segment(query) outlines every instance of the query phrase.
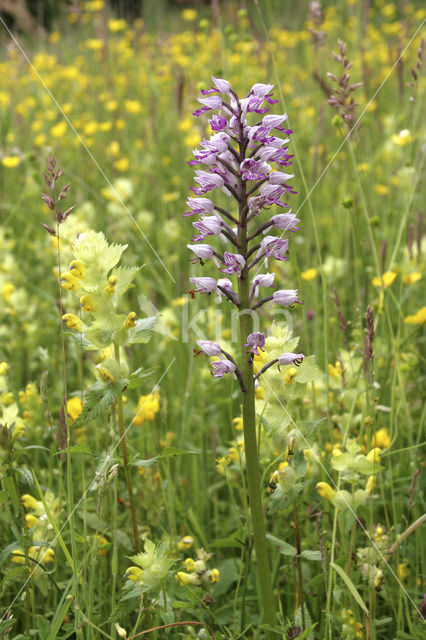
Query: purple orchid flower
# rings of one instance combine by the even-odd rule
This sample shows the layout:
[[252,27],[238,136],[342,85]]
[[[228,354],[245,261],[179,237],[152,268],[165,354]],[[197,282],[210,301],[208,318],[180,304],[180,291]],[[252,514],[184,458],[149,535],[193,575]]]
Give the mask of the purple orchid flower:
[[236,364],[229,360],[225,359],[223,360],[215,361],[211,362],[212,369],[211,373],[214,378],[218,378],[223,377],[224,374],[230,373],[234,373],[236,370]]
[[254,332],[249,334],[247,338],[247,343],[242,346],[246,346],[244,347],[251,346],[250,352],[256,355],[260,355],[259,350],[264,351],[263,346],[264,348],[265,342],[265,335],[261,332]]

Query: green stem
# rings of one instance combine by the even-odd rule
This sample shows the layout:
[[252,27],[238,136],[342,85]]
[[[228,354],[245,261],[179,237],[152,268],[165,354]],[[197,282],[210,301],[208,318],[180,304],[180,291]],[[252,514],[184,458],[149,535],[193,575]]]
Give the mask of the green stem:
[[293,507],[294,512],[295,528],[296,538],[297,558],[298,580],[298,589],[301,611],[302,628],[302,632],[304,632],[306,628],[305,615],[304,594],[303,583],[302,565],[301,552],[302,552],[301,545],[301,539],[299,522],[297,506],[297,502],[298,501],[294,500]]
[[[260,486],[260,473],[256,435],[256,424],[253,363],[249,348],[243,346],[247,341],[247,337],[253,330],[253,320],[249,308],[249,283],[247,266],[245,267],[239,279],[240,322],[241,360],[241,369],[243,385],[245,390],[242,394],[243,423],[247,478],[247,483],[257,565],[259,586],[263,608],[263,622],[270,625],[276,624],[276,610],[273,593],[269,559],[266,537],[265,519]],[[245,255],[247,251],[246,226],[241,226],[239,231],[240,254]],[[268,631],[265,636],[269,639],[273,637],[273,633]]]
[[[134,540],[136,552],[139,553],[140,549],[139,544],[139,539],[136,514],[131,476],[129,468],[127,446],[125,436],[124,422],[123,417],[123,403],[122,392],[120,391],[117,398],[117,405],[118,423],[121,447],[123,459],[124,469],[129,498]],[[120,364],[120,360],[119,345],[114,344],[114,352],[117,363]]]

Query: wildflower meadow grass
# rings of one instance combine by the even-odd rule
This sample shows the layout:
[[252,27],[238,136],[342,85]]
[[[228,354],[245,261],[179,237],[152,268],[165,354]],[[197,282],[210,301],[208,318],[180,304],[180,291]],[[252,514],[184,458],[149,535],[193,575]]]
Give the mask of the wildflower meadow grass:
[[0,637],[13,639],[190,638],[207,639],[412,640],[424,638],[426,613],[425,498],[424,307],[424,26],[426,11],[420,2],[287,2],[275,0],[141,3],[140,15],[127,15],[124,2],[87,1],[44,6],[45,23],[30,31],[0,3],[0,250]]

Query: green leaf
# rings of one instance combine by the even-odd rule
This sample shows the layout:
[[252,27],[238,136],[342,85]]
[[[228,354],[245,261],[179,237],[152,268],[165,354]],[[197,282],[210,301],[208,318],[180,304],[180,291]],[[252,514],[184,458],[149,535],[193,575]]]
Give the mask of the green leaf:
[[12,552],[21,547],[21,543],[17,542],[19,541],[14,541],[2,550],[0,554],[0,568],[1,568],[6,559],[12,554]]
[[129,463],[129,465],[144,468],[149,468],[153,466],[158,462],[160,456],[156,456],[151,458],[146,459],[142,459],[137,456],[135,456]]
[[160,459],[177,456],[181,455],[194,454],[198,454],[201,452],[194,450],[187,450],[179,449],[172,447],[166,447],[163,451],[158,457]]
[[349,453],[343,453],[339,455],[332,458],[331,463],[333,468],[338,471],[343,471],[350,467],[350,466],[353,461],[353,456]]
[[128,344],[135,344],[146,343],[150,340],[154,326],[157,320],[157,316],[150,316],[143,319],[136,320],[136,326],[128,330]]
[[148,468],[152,466],[162,459],[181,455],[192,454],[199,454],[199,451],[185,450],[181,450],[173,447],[165,448],[161,454],[147,459],[141,459],[136,455],[130,463],[130,465],[144,468]]
[[301,552],[300,556],[305,559],[307,560],[314,561],[321,561],[321,552],[316,550],[305,550]]
[[[73,454],[88,454],[93,456],[94,455],[87,443],[81,443],[73,446],[69,449],[69,452]],[[56,455],[60,455],[64,453],[68,452],[67,448],[61,450],[56,452]]]
[[72,598],[67,598],[67,595],[74,596],[80,577],[81,576],[76,574],[69,582],[66,589],[62,592],[62,597],[56,609],[50,628],[47,640],[55,640],[58,636],[59,629],[60,629],[67,614],[68,610],[72,603]]
[[295,557],[297,555],[297,551],[295,547],[284,541],[270,534],[266,534],[266,538],[277,548],[281,554],[291,557]]
[[116,384],[110,385],[99,382],[94,384],[87,393],[81,413],[72,424],[72,428],[80,427],[88,422],[102,417],[109,408],[114,400],[123,389],[125,386],[124,380],[120,380],[115,383]]
[[3,483],[8,496],[12,503],[14,512],[16,516],[20,513],[21,506],[20,499],[16,491],[12,476],[8,475],[3,477]]
[[299,367],[297,375],[295,381],[299,383],[306,383],[311,381],[320,377],[320,372],[315,362],[315,356],[310,356],[305,358]]
[[86,336],[80,333],[68,332],[64,332],[64,335],[67,335],[72,337],[75,342],[85,350],[89,351],[90,350],[97,350],[100,348],[88,340]]
[[16,618],[11,618],[10,620],[6,620],[0,621],[0,632],[4,635],[6,635],[6,631],[11,632],[12,628],[16,621]]
[[145,370],[141,367],[130,374],[128,379],[127,388],[129,389],[136,388],[140,386],[140,381],[144,379],[152,376],[155,370],[154,368],[149,369]]
[[330,566],[337,572],[345,583],[357,603],[367,616],[369,615],[368,609],[355,586],[349,577],[343,569],[343,568],[333,562],[330,562]]
[[38,630],[41,640],[47,640],[49,633],[50,626],[48,620],[44,617],[40,615],[37,615],[37,626]]
[[118,280],[114,293],[114,294],[118,300],[132,285],[132,283],[136,274],[140,268],[138,267],[119,267],[114,269],[111,275],[117,276]]

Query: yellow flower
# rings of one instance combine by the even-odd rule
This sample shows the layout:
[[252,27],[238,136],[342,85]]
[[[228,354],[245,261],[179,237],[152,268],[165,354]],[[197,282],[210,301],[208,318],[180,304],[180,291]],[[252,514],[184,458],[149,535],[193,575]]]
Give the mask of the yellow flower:
[[125,322],[124,327],[127,330],[131,328],[136,326],[136,319],[137,317],[135,312],[133,311],[128,314],[128,315]]
[[1,161],[3,166],[7,168],[13,168],[17,167],[20,163],[20,157],[16,156],[4,156]]
[[0,363],[0,375],[4,375],[7,374],[8,370],[8,364],[4,361]]
[[290,367],[287,371],[283,378],[284,382],[287,384],[293,384],[297,375],[298,371],[296,367]]
[[73,422],[79,416],[82,410],[83,405],[81,400],[78,396],[74,396],[67,401],[67,413],[72,420]]
[[126,20],[122,19],[109,19],[108,22],[108,29],[113,33],[115,33],[123,30],[127,28],[127,24]]
[[397,275],[395,271],[389,271],[384,273],[382,277],[374,277],[371,282],[374,286],[386,288],[392,285]]
[[420,325],[423,324],[426,320],[426,307],[423,307],[417,311],[414,315],[407,316],[404,321],[405,323],[410,324]]
[[87,47],[88,48],[93,51],[98,51],[104,48],[104,41],[100,39],[87,39],[85,43]]
[[110,544],[108,540],[105,536],[96,533],[94,537],[96,542],[98,550],[98,555],[102,556],[107,554],[111,545]]
[[376,476],[372,475],[373,476],[369,476],[369,477],[366,484],[366,491],[369,495],[375,489],[377,484],[376,480]]
[[82,311],[94,312],[95,306],[93,300],[89,295],[86,294],[80,297],[80,307]]
[[141,425],[146,421],[154,421],[156,415],[159,410],[159,392],[155,391],[154,393],[146,396],[140,396],[138,403],[137,412],[135,417],[132,423],[138,426]]
[[234,418],[232,422],[233,422],[235,429],[241,431],[243,430],[243,421],[242,417],[237,417],[235,418]]
[[391,135],[391,140],[395,145],[400,146],[405,146],[411,143],[412,141],[412,137],[410,131],[407,129],[403,129],[399,133]]
[[197,567],[195,560],[192,558],[187,558],[183,563],[184,566],[187,571],[194,571],[198,568]]
[[55,44],[60,41],[60,33],[59,31],[55,31],[50,34],[49,39],[50,42]]
[[178,125],[178,129],[183,132],[186,133],[192,129],[193,125],[193,119],[188,117],[180,121]]
[[25,518],[27,527],[29,528],[40,525],[39,524],[39,519],[37,518],[32,514],[26,514]]
[[182,307],[188,304],[188,298],[187,296],[183,296],[172,300],[172,306],[177,307]]
[[357,166],[358,171],[360,172],[364,172],[368,171],[368,170],[370,166],[368,162],[362,162],[364,163],[359,163]]
[[126,157],[124,157],[120,159],[116,161],[115,161],[113,165],[115,169],[122,172],[127,171],[130,165],[130,160]]
[[192,581],[192,577],[191,574],[186,573],[182,571],[178,572],[175,576],[175,578],[182,586],[188,584]]
[[186,550],[191,548],[194,544],[194,540],[192,536],[185,536],[178,542],[178,546],[177,544],[179,550]]
[[118,101],[114,99],[110,99],[112,100],[108,100],[105,104],[105,109],[108,111],[115,111],[118,107]]
[[332,497],[335,492],[331,486],[327,483],[323,482],[319,482],[316,486],[318,492],[320,496],[329,499],[333,498]]
[[136,100],[127,99],[124,103],[125,108],[128,113],[133,114],[137,114],[141,112],[142,110],[142,106],[138,100]]
[[193,132],[186,136],[184,140],[186,146],[190,148],[192,148],[197,147],[201,139],[201,135],[197,132]]
[[112,275],[108,278],[108,282],[105,288],[105,290],[109,293],[113,293],[117,284],[118,280],[118,279],[116,276]]
[[375,184],[374,187],[375,192],[379,195],[386,195],[389,193],[389,189],[386,185],[380,184]]
[[422,276],[421,273],[417,272],[410,272],[412,273],[402,275],[402,279],[403,283],[409,285],[413,284],[420,280]]
[[372,437],[371,445],[374,447],[378,447],[382,449],[386,449],[390,444],[391,440],[388,431],[385,427],[381,427]]
[[189,22],[193,22],[197,17],[197,11],[194,9],[188,8],[183,10],[182,9],[181,15],[184,20]]
[[255,398],[261,400],[265,399],[265,390],[260,386],[258,386],[255,390]]
[[11,558],[12,562],[19,564],[24,564],[25,562],[25,555],[22,549],[17,549],[12,552]]
[[88,11],[97,12],[95,11],[100,11],[104,8],[105,4],[104,0],[91,0],[85,3],[85,9]]
[[403,561],[405,562],[399,564],[397,568],[397,574],[401,581],[405,582],[409,574],[409,571],[408,566],[406,561]]
[[366,456],[367,460],[376,464],[380,464],[380,459],[381,449],[378,447],[374,447],[374,448],[370,450],[368,454]]
[[62,137],[65,135],[67,128],[67,124],[66,122],[62,120],[51,128],[50,132],[53,137],[58,138]]
[[180,195],[181,194],[177,191],[173,191],[173,192],[164,193],[162,197],[162,198],[165,203],[169,203],[174,202],[179,199]]
[[36,513],[43,514],[44,512],[44,507],[42,502],[41,501],[37,501],[34,497],[28,494],[24,494],[23,496],[22,494],[22,502],[24,506],[27,510],[33,511]]
[[303,272],[301,272],[301,276],[303,280],[307,281],[311,281],[312,280],[317,276],[318,272],[319,271],[315,268],[309,268],[309,269]]
[[46,136],[42,133],[35,136],[34,141],[34,145],[38,147],[43,146],[46,142]]
[[215,569],[212,570],[210,575],[209,577],[209,581],[212,583],[216,583],[220,581],[220,574],[219,570],[215,568]]
[[68,328],[76,330],[80,332],[83,332],[87,327],[76,315],[69,313],[62,315],[62,318]]
[[143,573],[142,569],[138,567],[134,566],[130,566],[132,567],[127,568],[125,576],[128,579],[132,581],[137,582],[141,580]]

